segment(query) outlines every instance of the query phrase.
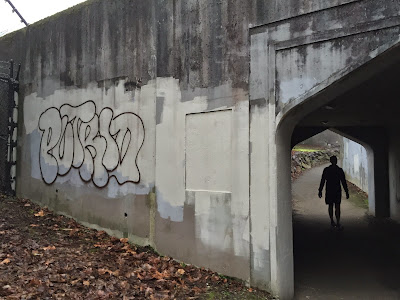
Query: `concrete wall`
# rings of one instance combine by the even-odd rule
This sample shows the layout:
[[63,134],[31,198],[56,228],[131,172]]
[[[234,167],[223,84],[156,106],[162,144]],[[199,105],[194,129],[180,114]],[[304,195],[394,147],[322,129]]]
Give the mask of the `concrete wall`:
[[400,222],[400,143],[398,133],[398,128],[394,128],[390,130],[389,139],[389,179],[390,201],[390,217],[396,221]]
[[346,138],[343,138],[342,163],[342,167],[346,175],[346,179],[354,184],[364,191],[368,193],[368,161],[367,152],[365,148],[361,145]]
[[104,229],[117,236],[126,236],[139,243],[152,245],[161,253],[249,281],[286,299],[293,295],[293,260],[290,189],[290,137],[293,127],[304,115],[302,109],[283,122],[294,107],[309,103],[315,109],[330,100],[304,101],[398,42],[398,3],[390,1],[355,0],[319,1],[280,0],[268,1],[260,0],[244,1],[94,0],[83,4],[0,39],[0,60],[13,59],[22,62],[18,158],[18,195],[30,198],[93,227]]
[[18,148],[18,195],[32,199],[59,212],[73,217],[89,226],[103,229],[114,235],[128,237],[136,243],[152,245],[162,254],[250,281],[249,165],[248,38],[248,20],[253,3],[202,1],[121,1],[89,1],[0,39],[0,60],[14,59],[22,64]]

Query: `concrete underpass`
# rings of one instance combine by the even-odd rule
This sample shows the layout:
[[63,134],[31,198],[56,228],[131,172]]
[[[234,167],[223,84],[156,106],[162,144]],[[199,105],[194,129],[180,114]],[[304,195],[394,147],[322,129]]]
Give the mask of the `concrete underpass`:
[[[400,127],[400,120],[398,116],[400,109],[400,103],[398,99],[400,88],[397,82],[400,74],[400,63],[393,63],[388,67],[327,103],[310,112],[297,124],[292,137],[292,143],[296,143],[306,136],[310,136],[329,128],[363,145],[367,149],[369,170],[369,178],[370,212],[378,217],[390,217],[394,219],[399,219],[398,202],[398,193],[399,180],[397,175],[399,171],[398,134]],[[357,80],[356,75],[350,75],[345,81]],[[389,62],[392,54],[388,54],[385,61]],[[383,60],[375,66],[384,65]],[[376,69],[372,67],[370,71]]]
[[367,210],[356,205],[351,201],[354,194],[350,196],[350,200],[342,199],[342,216],[341,221],[344,227],[343,232],[331,228],[328,214],[324,199],[318,199],[317,192],[323,168],[328,165],[324,165],[306,171],[298,179],[294,181],[292,186],[293,204],[295,291],[295,299],[400,299],[400,288],[397,277],[400,264],[400,225],[383,219],[377,219],[367,214]]
[[[294,204],[293,217],[295,293],[297,299],[364,299],[399,299],[400,291],[397,279],[397,272],[400,266],[400,225],[388,219],[399,220],[399,152],[398,131],[400,127],[400,120],[398,116],[400,105],[398,100],[400,89],[397,82],[400,74],[400,66],[395,55],[396,50],[392,50],[370,64],[349,75],[338,85],[329,87],[315,98],[306,103],[303,109],[308,110],[294,128],[291,141],[292,146],[303,140],[329,128],[338,133],[361,144],[366,148],[368,157],[369,209],[364,209],[356,206],[347,200],[342,200],[342,222],[345,227],[343,232],[331,229],[326,204],[316,196],[323,166],[309,170],[293,183],[292,188]],[[317,99],[323,104],[318,104]]]

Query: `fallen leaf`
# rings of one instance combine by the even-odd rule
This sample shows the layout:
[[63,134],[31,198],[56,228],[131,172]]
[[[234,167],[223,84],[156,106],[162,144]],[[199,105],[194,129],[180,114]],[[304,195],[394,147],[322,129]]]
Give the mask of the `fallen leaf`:
[[153,273],[153,278],[156,279],[161,280],[159,279],[164,279],[164,278],[163,274],[157,271],[156,271],[154,275]]
[[0,231],[0,235],[2,235],[6,233],[5,231]]
[[76,233],[80,230],[76,228],[72,230],[71,230],[69,234],[69,236],[72,236],[76,234]]
[[39,217],[43,217],[44,215],[44,211],[42,210],[41,209],[38,213],[34,214],[34,216]]
[[145,292],[145,297],[148,297],[153,294],[153,289],[152,289],[149,287],[148,287]]
[[128,255],[129,253],[133,255],[134,255],[138,254],[130,248],[129,244],[127,244],[121,249],[124,250],[125,250]]
[[30,280],[28,284],[28,285],[32,286],[36,285],[40,285],[41,283],[41,281],[35,278],[34,278]]
[[28,203],[24,205],[24,207],[28,207],[32,206]]
[[73,286],[77,284],[77,283],[81,280],[77,279],[70,282],[72,283],[69,283]]
[[195,294],[199,294],[203,292],[204,291],[200,288],[195,286],[195,287],[192,288],[192,290]]
[[106,269],[98,269],[98,270],[99,275],[103,275],[108,272],[107,271]]
[[143,252],[139,254],[138,254],[135,252],[133,251],[131,252],[127,251],[132,254],[134,258],[139,260],[142,259],[145,254],[145,252]]
[[102,290],[98,290],[97,293],[98,296],[102,298],[103,297],[105,296],[105,292]]
[[54,263],[54,260],[50,259],[52,260],[47,260],[45,263],[46,267],[47,266],[51,264]]
[[3,260],[0,264],[0,265],[9,264],[10,263],[10,259],[7,258]]
[[93,272],[92,268],[88,268],[84,270],[84,273],[88,275],[92,274],[92,270]]
[[177,273],[181,275],[185,274],[185,271],[183,269],[179,269],[178,268]]
[[32,250],[32,254],[35,256],[41,256],[44,255],[40,253],[36,250]]
[[88,281],[83,281],[83,285],[85,286],[89,286],[90,284],[90,282]]
[[120,242],[125,243],[129,242],[128,241],[128,238],[122,238],[121,237]]
[[99,237],[107,233],[104,231],[99,231],[99,233],[98,231],[96,235]]
[[54,246],[46,246],[48,247],[44,247],[43,250],[47,251],[50,250],[54,250],[57,248]]
[[142,269],[146,270],[150,270],[153,269],[153,266],[149,265],[151,264],[146,263],[141,266],[142,268]]
[[98,269],[98,271],[99,275],[103,275],[107,273],[111,275],[118,276],[119,276],[119,270],[114,271],[108,270],[110,269],[106,269],[100,268],[102,269]]
[[120,282],[120,284],[121,288],[125,289],[129,288],[129,283],[127,281],[124,281]]
[[30,224],[30,227],[39,227],[39,225],[35,224]]

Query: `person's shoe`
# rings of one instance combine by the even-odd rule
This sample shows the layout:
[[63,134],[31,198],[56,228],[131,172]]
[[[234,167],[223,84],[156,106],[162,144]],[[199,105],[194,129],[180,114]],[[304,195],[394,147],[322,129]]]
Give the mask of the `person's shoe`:
[[338,230],[343,230],[344,227],[340,224],[338,223],[336,226]]
[[335,222],[333,221],[331,221],[331,225],[332,227],[336,227],[337,226]]

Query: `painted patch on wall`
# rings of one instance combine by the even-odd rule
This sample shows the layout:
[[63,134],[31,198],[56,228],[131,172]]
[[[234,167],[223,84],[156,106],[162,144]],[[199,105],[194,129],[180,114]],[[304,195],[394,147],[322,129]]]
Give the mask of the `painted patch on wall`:
[[132,112],[124,112],[114,116],[113,108],[105,107],[99,113],[94,101],[89,100],[82,104],[75,106],[64,104],[60,108],[54,107],[47,108],[40,116],[38,127],[42,134],[40,143],[39,162],[41,176],[45,183],[50,184],[54,183],[58,176],[66,176],[72,168],[79,169],[79,175],[84,182],[91,182],[98,187],[105,187],[113,176],[120,185],[130,182],[135,184],[140,182],[140,172],[137,161],[138,155],[143,145],[145,137],[145,129],[142,119],[136,114]]
[[204,113],[190,114],[186,116],[186,190],[192,190],[216,191],[225,192],[231,192],[232,170],[232,110],[224,110]]

